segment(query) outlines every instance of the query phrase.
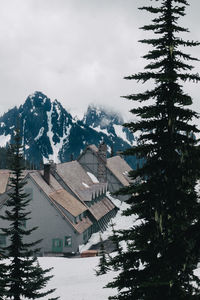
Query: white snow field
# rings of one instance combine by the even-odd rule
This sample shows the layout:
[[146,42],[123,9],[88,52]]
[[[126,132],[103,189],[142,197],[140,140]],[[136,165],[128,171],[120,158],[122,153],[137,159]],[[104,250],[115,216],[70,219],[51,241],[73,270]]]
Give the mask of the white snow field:
[[48,289],[53,288],[57,289],[53,294],[42,298],[46,300],[54,296],[60,296],[60,300],[104,300],[108,299],[108,296],[115,294],[114,290],[108,289],[103,288],[108,282],[112,280],[114,273],[110,273],[97,277],[95,274],[95,270],[97,265],[99,261],[99,257],[81,258],[55,258],[46,257],[42,258],[39,258],[40,265],[44,268],[48,268],[53,266],[54,268],[51,272],[54,276],[49,282],[47,287]]

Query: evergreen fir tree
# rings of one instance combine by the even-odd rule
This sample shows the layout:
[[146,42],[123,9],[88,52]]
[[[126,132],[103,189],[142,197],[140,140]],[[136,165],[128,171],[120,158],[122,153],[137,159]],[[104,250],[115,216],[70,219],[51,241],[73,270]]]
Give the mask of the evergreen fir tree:
[[[30,218],[30,213],[28,210],[28,205],[30,201],[27,194],[23,190],[26,183],[23,180],[23,164],[22,147],[20,143],[21,140],[19,130],[16,130],[15,143],[11,147],[11,151],[12,173],[9,196],[9,199],[6,204],[8,208],[5,213],[5,215],[0,217],[5,220],[8,220],[10,225],[6,228],[1,229],[10,240],[10,244],[4,248],[5,253],[11,262],[7,265],[6,288],[6,299],[10,299],[19,300],[25,297],[27,299],[33,299],[42,298],[47,295],[51,294],[54,290],[43,291],[47,283],[52,276],[46,274],[52,269],[43,270],[39,265],[36,256],[38,250],[37,245],[40,241],[28,243],[24,240],[27,236],[31,235],[32,231],[36,230],[36,227],[30,229],[26,229],[26,224]],[[55,300],[59,298],[51,298]]]
[[124,124],[134,133],[138,130],[142,132],[136,147],[124,152],[128,155],[137,155],[138,159],[145,158],[144,164],[134,171],[129,172],[133,183],[119,193],[131,195],[127,202],[131,207],[125,211],[124,215],[137,215],[141,223],[133,224],[132,228],[119,232],[117,236],[118,244],[121,240],[127,242],[127,247],[118,253],[108,265],[114,269],[117,265],[120,272],[107,287],[118,289],[118,294],[108,299],[133,300],[195,300],[200,299],[200,280],[194,273],[200,258],[200,207],[198,197],[195,188],[199,174],[199,151],[194,135],[198,130],[196,126],[191,124],[191,120],[198,117],[196,113],[187,107],[193,103],[191,97],[183,91],[181,83],[190,80],[198,82],[200,78],[198,74],[193,74],[189,71],[193,68],[188,62],[198,60],[182,51],[182,46],[194,47],[200,44],[196,42],[183,40],[179,35],[189,30],[178,25],[179,18],[185,15],[185,9],[188,4],[187,0],[158,0],[155,7],[147,6],[139,8],[155,15],[150,25],[146,25],[141,29],[154,32],[155,38],[140,41],[153,47],[144,58],[149,61],[143,72],[125,78],[129,80],[137,80],[143,82],[150,80],[155,82],[155,87],[142,93],[126,96],[125,98],[142,103],[151,99],[151,104],[132,109],[132,113],[140,117],[140,121]]
[[102,238],[101,234],[100,237],[100,254],[99,252],[100,258],[98,268],[98,270],[96,270],[96,274],[97,276],[101,275],[106,274],[106,273],[109,269],[107,265],[108,265],[108,259],[107,254],[105,250],[104,244]]

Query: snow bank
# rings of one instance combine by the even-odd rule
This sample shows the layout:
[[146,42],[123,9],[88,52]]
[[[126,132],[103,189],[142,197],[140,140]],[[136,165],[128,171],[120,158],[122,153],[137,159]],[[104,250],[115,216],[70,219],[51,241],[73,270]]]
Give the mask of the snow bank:
[[[55,276],[49,281],[47,288],[49,289],[54,288],[58,289],[50,296],[60,296],[60,300],[67,300],[65,299],[74,300],[104,300],[109,298],[107,297],[116,294],[116,291],[109,289],[104,289],[103,287],[114,278],[114,273],[110,272],[108,274],[97,277],[95,274],[95,270],[99,262],[99,257],[85,258],[74,258],[70,259],[66,258],[49,258],[39,258],[40,265],[44,268],[49,268],[53,266],[55,267],[50,273]],[[50,295],[42,299],[44,300],[49,299]]]

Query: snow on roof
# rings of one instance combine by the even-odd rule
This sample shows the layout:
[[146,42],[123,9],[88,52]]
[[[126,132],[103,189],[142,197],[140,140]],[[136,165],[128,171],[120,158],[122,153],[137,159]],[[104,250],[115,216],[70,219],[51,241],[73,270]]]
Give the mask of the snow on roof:
[[93,182],[94,183],[99,183],[99,181],[94,174],[93,174],[89,172],[87,172],[87,173]]
[[83,182],[82,181],[82,185],[87,188],[89,188],[89,185]]
[[128,165],[124,159],[119,156],[114,156],[112,157],[107,159],[107,166],[108,168],[115,176],[124,186],[128,186],[131,181],[129,177],[128,176],[128,172],[132,170],[130,166]]
[[83,182],[89,186],[93,184],[93,182],[92,181],[83,168],[78,161],[72,161],[70,162],[62,163],[57,165],[57,172],[67,184],[71,187],[76,190],[84,188],[82,182]]

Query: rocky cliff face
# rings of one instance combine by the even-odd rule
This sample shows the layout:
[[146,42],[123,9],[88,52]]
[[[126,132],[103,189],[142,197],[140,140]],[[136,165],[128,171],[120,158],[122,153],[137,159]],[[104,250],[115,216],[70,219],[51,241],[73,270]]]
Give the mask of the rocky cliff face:
[[127,129],[122,128],[123,121],[121,117],[115,113],[111,113],[100,107],[89,106],[83,120],[78,120],[72,117],[63,107],[59,101],[55,100],[53,101],[41,92],[35,92],[26,99],[25,103],[18,108],[16,106],[0,117],[0,146],[3,147],[8,143],[13,141],[14,128],[18,122],[23,138],[22,143],[23,145],[25,158],[39,168],[40,163],[52,160],[57,163],[67,161],[77,157],[84,148],[89,144],[93,144],[98,145],[103,138],[108,146],[108,150],[111,154],[111,148],[113,148],[114,152],[128,148],[134,143],[134,137]]

